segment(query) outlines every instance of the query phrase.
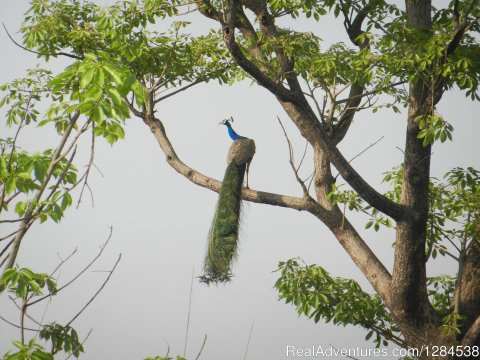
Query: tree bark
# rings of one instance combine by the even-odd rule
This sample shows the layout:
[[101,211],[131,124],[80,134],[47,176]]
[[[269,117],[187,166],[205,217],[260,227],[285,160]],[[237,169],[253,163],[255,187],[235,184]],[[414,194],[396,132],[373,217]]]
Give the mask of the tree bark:
[[460,290],[459,299],[459,307],[457,310],[461,316],[465,316],[464,320],[459,323],[462,332],[458,338],[466,345],[480,344],[480,256],[480,244],[477,239],[472,239],[471,247],[468,253],[463,267],[462,274],[457,290]]
[[[410,83],[405,151],[403,167],[403,179],[401,197],[401,202],[408,210],[408,217],[397,222],[393,274],[392,273],[391,309],[396,322],[409,345],[418,348],[424,345],[435,345],[444,344],[445,340],[441,333],[436,329],[440,323],[440,319],[432,308],[428,298],[426,282],[426,229],[429,209],[428,204],[430,169],[431,146],[424,146],[422,139],[417,138],[419,132],[418,117],[432,115],[434,100],[430,92],[431,84],[418,77],[416,81]],[[431,1],[406,0],[408,25],[419,31],[428,31],[431,26]]]

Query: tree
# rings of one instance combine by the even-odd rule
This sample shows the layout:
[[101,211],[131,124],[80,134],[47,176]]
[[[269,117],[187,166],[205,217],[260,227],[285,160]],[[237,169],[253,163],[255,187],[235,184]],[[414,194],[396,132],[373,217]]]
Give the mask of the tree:
[[[123,136],[122,123],[130,114],[139,118],[150,128],[171,166],[194,183],[218,192],[221,183],[200,173],[180,160],[154,108],[162,101],[199,83],[213,80],[230,83],[248,78],[263,87],[275,97],[313,150],[313,188],[301,178],[292,157],[292,167],[303,192],[302,198],[245,189],[241,191],[244,200],[310,212],[331,231],[375,290],[375,295],[366,294],[353,280],[333,278],[321,267],[292,260],[280,264],[281,276],[277,283],[281,298],[295,304],[299,313],[337,323],[360,325],[369,330],[368,339],[375,333],[377,344],[391,340],[401,346],[425,350],[418,358],[437,358],[477,357],[480,338],[479,244],[480,220],[480,180],[478,170],[454,168],[440,181],[430,178],[431,145],[451,139],[452,126],[435,111],[445,92],[458,88],[473,100],[480,100],[478,92],[480,49],[474,35],[479,32],[480,5],[478,1],[452,1],[446,8],[437,9],[427,0],[407,0],[404,8],[380,0],[302,1],[196,0],[193,6],[202,15],[215,23],[217,29],[200,36],[190,35],[186,21],[174,21],[166,31],[148,31],[147,26],[160,19],[164,25],[170,17],[178,17],[188,4],[176,1],[151,0],[124,2],[106,8],[75,1],[32,1],[32,8],[22,29],[25,47],[47,60],[57,56],[70,57],[74,63],[48,83],[56,97],[47,120],[56,124],[60,132],[68,129],[63,118],[72,114],[86,118],[85,127],[112,142]],[[384,177],[392,189],[383,195],[364,179],[337,148],[347,134],[356,115],[363,110],[374,112],[380,107],[399,113],[402,106],[406,108],[405,142],[403,163]],[[367,216],[366,226],[378,230],[381,226],[394,227],[394,266],[390,271],[381,262],[346,216],[345,208]],[[324,50],[319,35],[283,28],[277,25],[282,16],[314,24],[329,14],[341,21],[351,44],[337,43]],[[450,256],[458,262],[458,273],[427,279],[426,264],[438,255]],[[21,237],[16,236],[7,265],[13,265]],[[331,174],[336,169],[344,184]],[[444,346],[438,352],[432,353],[433,346]]]

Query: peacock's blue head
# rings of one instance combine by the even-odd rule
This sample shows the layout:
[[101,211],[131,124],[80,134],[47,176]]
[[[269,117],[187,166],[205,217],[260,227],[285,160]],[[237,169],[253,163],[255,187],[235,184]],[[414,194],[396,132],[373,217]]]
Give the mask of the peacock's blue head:
[[225,125],[227,127],[228,133],[231,139],[235,141],[236,140],[243,138],[242,136],[238,135],[232,127],[231,124],[232,121],[233,123],[233,117],[229,118],[231,119],[226,119],[222,120],[219,124]]

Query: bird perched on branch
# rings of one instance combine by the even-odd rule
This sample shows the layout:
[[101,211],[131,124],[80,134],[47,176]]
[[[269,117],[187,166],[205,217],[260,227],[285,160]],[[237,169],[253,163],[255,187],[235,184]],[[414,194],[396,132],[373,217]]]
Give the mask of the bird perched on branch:
[[241,189],[245,174],[247,178],[246,185],[248,189],[248,175],[249,167],[255,152],[255,144],[253,140],[239,135],[235,132],[231,125],[233,118],[223,120],[220,124],[226,125],[230,138],[234,141],[230,147],[227,158],[227,166],[223,180],[212,225],[209,234],[209,239],[207,252],[204,265],[204,275],[200,277],[201,281],[208,283],[213,282],[228,282],[231,278],[231,267],[233,259],[236,257],[237,251],[238,236],[240,223],[241,201]]

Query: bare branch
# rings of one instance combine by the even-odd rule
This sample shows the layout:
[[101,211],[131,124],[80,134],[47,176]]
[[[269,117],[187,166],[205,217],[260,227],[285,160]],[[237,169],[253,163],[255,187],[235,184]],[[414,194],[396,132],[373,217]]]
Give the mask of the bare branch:
[[335,100],[336,105],[337,105],[360,98],[367,96],[378,94],[378,93],[387,89],[393,87],[407,83],[407,81],[399,81],[394,83],[389,85],[389,86],[376,89],[356,95],[350,96],[346,98],[338,100]]
[[11,245],[12,244],[14,240],[12,239],[2,250],[0,253],[0,258],[2,257]]
[[307,151],[308,147],[308,141],[305,141],[305,146],[303,154],[301,159],[296,169],[298,172],[301,167],[306,156]]
[[315,96],[314,91],[308,82],[307,81],[307,85],[309,90],[309,95],[312,99],[315,105],[322,123],[325,123],[324,114],[325,103],[324,101],[323,110],[321,109],[319,104]]
[[76,351],[80,350],[81,346],[82,348],[83,346],[88,339],[93,330],[94,329],[90,329],[85,338],[75,349],[72,349],[69,355],[65,360],[67,360],[73,356]]
[[[91,139],[90,156],[89,160],[85,174],[83,185],[81,189],[79,197],[76,208],[78,209],[79,205],[80,205],[83,194],[85,188],[88,184],[88,179],[90,172],[90,170],[94,160],[95,148],[95,123],[92,123],[91,135],[92,135]],[[92,199],[92,204],[93,202],[93,197]]]
[[[101,256],[104,250],[108,244],[112,237],[113,231],[113,227],[110,227],[110,231],[107,240],[100,246],[100,250],[97,254],[78,274],[65,284],[64,285],[57,289],[56,294],[70,285],[74,282],[90,268]],[[42,301],[45,299],[50,297],[52,295],[46,295],[29,303],[28,302],[27,307],[33,305]],[[57,268],[61,266],[65,261],[73,255],[73,252],[67,259],[60,264]],[[55,269],[54,273],[57,270]]]
[[109,274],[103,283],[97,291],[92,297],[78,313],[65,325],[66,327],[71,325],[73,321],[75,321],[83,312],[93,301],[103,289],[109,280],[116,268],[121,259],[121,255],[120,253],[117,260],[112,268],[109,273]]
[[9,298],[19,311],[24,312],[25,317],[26,317],[32,321],[32,322],[41,327],[43,327],[43,324],[39,321],[38,321],[34,318],[28,314],[27,309],[28,304],[23,305],[23,303],[21,307],[18,303],[17,305],[17,303],[13,297],[9,295]]
[[202,79],[197,79],[197,80],[172,92],[159,98],[155,99],[154,104],[156,104],[168,98],[186,90],[206,80]]
[[378,140],[371,144],[359,153],[353,157],[353,158],[348,161],[351,162],[357,158],[369,149],[375,145],[379,142],[385,137],[383,136],[378,139]]
[[13,223],[21,221],[23,221],[25,218],[24,217],[22,218],[10,220],[2,220],[1,219],[0,224],[3,223]]
[[194,269],[192,269],[191,283],[190,290],[189,299],[189,303],[186,328],[185,336],[183,353],[183,357],[186,358],[186,352],[187,344],[189,329],[190,322],[191,308],[192,299],[193,291],[194,273]]
[[199,359],[202,352],[206,343],[207,339],[207,335],[205,333],[204,338],[204,339],[201,347],[198,354],[197,355],[195,359],[196,360],[198,360]]
[[[13,232],[5,236],[0,238],[0,242],[1,241],[5,240],[13,236],[14,235],[15,235],[24,229],[24,227],[21,227],[19,228]],[[23,220],[26,221],[26,219]]]
[[62,259],[58,253],[58,255],[60,259],[60,262],[54,269],[50,274],[50,276],[53,276],[61,267],[66,262],[75,255],[78,250],[78,248],[76,248],[64,259]]
[[245,351],[244,358],[243,360],[246,360],[247,358],[248,351],[251,339],[251,338],[253,331],[254,324],[254,320],[253,319],[249,334]]
[[279,117],[277,116],[278,121],[282,129],[288,145],[289,151],[289,162],[294,173],[296,179],[299,183],[302,188],[304,196],[308,196],[308,190],[305,184],[301,179],[299,176],[298,171],[294,163],[294,155],[293,148],[287,133]]
[[[19,329],[22,327],[8,320],[2,316],[0,314],[0,319],[7,323],[8,324]],[[28,331],[39,332],[39,330],[38,329],[34,329],[26,327],[23,328],[23,329]]]

